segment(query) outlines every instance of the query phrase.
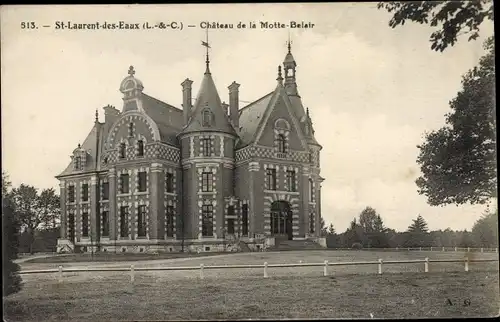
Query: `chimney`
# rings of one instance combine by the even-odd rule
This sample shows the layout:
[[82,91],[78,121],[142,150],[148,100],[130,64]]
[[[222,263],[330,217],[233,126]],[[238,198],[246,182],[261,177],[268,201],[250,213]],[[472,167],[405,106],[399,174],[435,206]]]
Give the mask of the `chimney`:
[[183,90],[183,102],[182,104],[184,121],[184,125],[187,125],[191,111],[192,107],[192,99],[191,101],[192,93],[192,85],[193,81],[189,80],[189,78],[188,78],[181,83]]
[[223,102],[222,105],[222,107],[226,116],[230,115],[228,113],[229,105],[227,103]]
[[238,131],[239,127],[239,86],[241,85],[233,81],[233,83],[228,87],[229,91],[229,97],[230,115],[230,119],[232,123],[234,128]]
[[110,105],[108,105],[103,108],[104,109],[105,117],[105,124],[109,125],[110,126],[114,123],[120,114],[120,111],[118,110],[114,107]]

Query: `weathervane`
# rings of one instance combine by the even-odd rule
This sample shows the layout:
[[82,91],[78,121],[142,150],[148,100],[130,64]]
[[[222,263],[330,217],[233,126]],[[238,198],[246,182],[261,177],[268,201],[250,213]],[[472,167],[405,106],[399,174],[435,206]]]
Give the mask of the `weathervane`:
[[209,48],[211,48],[209,44],[208,37],[208,28],[204,28],[206,29],[206,41],[202,41],[202,45],[206,47],[206,72],[204,73],[210,73],[209,66]]

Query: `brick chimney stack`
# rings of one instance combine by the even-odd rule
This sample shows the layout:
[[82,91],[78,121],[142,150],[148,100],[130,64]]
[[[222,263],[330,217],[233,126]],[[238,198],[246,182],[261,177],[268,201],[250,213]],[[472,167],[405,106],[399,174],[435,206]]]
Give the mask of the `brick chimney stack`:
[[192,85],[193,81],[189,80],[189,78],[188,78],[181,83],[183,90],[183,101],[182,105],[183,111],[184,125],[187,125],[191,112],[192,106]]
[[233,83],[228,87],[229,91],[229,99],[230,115],[230,119],[236,131],[238,131],[239,127],[239,86],[241,85],[233,81]]

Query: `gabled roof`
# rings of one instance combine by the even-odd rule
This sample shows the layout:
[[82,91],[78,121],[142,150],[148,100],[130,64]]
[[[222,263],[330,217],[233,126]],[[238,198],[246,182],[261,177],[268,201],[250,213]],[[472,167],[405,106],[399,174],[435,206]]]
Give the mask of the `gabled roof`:
[[[236,132],[230,122],[228,116],[222,107],[222,103],[213,80],[210,72],[207,70],[204,75],[201,85],[190,116],[187,125],[180,134],[184,134],[192,132],[205,131],[212,131],[228,133],[236,136]],[[203,126],[203,114],[206,110],[210,111],[212,116],[210,126]]]
[[239,110],[239,121],[240,127],[238,130],[239,137],[239,141],[237,145],[237,149],[243,147],[253,142],[259,125],[262,118],[270,103],[274,93],[274,91],[267,94],[261,98]]

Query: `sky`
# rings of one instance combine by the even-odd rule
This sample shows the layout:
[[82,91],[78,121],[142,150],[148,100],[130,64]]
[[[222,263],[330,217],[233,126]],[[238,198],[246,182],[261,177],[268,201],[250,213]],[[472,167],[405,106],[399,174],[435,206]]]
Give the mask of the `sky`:
[[[231,4],[64,6],[1,6],[1,43],[2,169],[8,172],[14,187],[24,182],[40,189],[53,187],[58,191],[58,181],[54,178],[70,163],[70,154],[85,138],[93,126],[95,110],[99,108],[100,122],[104,121],[102,107],[109,104],[121,109],[122,103],[119,87],[131,64],[144,85],[144,92],[177,107],[182,103],[181,81],[189,77],[193,82],[193,94],[197,93],[204,72],[205,48],[201,46],[206,31],[199,27],[202,21],[234,24],[234,29],[209,29],[211,72],[222,100],[228,101],[228,86],[234,81],[240,84],[240,107],[272,91],[276,87],[277,68],[285,57],[288,37],[292,39],[292,52],[297,62],[297,83],[304,105],[309,108],[317,141],[324,147],[321,153],[321,174],[325,179],[322,185],[322,214],[327,224],[332,223],[339,233],[367,206],[375,208],[389,227],[403,232],[420,213],[428,223],[429,229],[470,229],[486,206],[456,205],[434,207],[428,206],[425,196],[418,195],[415,179],[421,174],[416,159],[425,133],[444,126],[444,115],[450,111],[448,103],[460,89],[462,75],[477,64],[484,52],[482,45],[484,39],[493,34],[493,23],[482,23],[479,40],[469,42],[463,36],[456,45],[441,53],[430,50],[429,37],[433,30],[429,26],[411,23],[394,29],[389,27],[390,14],[376,8],[376,3],[295,4]],[[54,28],[57,21],[74,23],[117,22],[121,20],[128,23],[182,22],[183,30],[63,30]],[[261,29],[259,21],[288,23],[292,21],[314,23],[314,28],[300,29],[279,28]],[[257,28],[237,29],[237,23],[257,22]],[[21,29],[22,22],[34,22],[39,29]]]

